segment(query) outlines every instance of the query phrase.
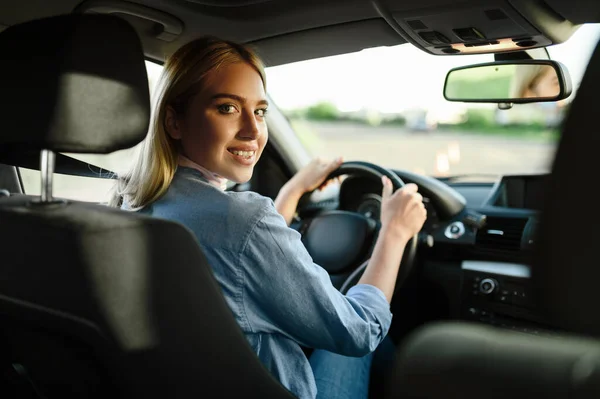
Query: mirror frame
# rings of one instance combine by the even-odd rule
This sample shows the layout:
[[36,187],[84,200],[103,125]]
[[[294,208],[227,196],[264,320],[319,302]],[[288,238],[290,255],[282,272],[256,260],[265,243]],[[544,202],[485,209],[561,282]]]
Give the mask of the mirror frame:
[[[568,98],[572,93],[573,89],[570,76],[565,65],[557,61],[551,60],[535,60],[530,60],[499,61],[463,66],[451,69],[447,74],[444,82],[443,95],[446,100],[452,102],[477,103],[511,103],[518,104],[542,102],[552,102],[562,100]],[[556,71],[560,88],[559,94],[554,97],[543,98],[503,99],[474,99],[470,100],[460,99],[451,99],[446,96],[446,92],[448,83],[448,79],[451,73],[455,71],[480,67],[504,65],[544,65],[551,66]]]

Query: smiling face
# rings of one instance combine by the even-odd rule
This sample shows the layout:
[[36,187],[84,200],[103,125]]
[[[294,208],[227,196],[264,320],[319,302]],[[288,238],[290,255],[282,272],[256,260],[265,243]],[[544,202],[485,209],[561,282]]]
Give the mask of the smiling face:
[[208,76],[207,83],[198,94],[194,96],[186,108],[184,115],[176,115],[172,108],[167,109],[166,125],[169,135],[180,142],[180,150],[184,156],[214,173],[237,183],[247,182],[252,176],[254,166],[259,159],[266,144],[268,136],[265,115],[268,104],[263,82],[258,72],[249,64],[240,62],[224,66]]

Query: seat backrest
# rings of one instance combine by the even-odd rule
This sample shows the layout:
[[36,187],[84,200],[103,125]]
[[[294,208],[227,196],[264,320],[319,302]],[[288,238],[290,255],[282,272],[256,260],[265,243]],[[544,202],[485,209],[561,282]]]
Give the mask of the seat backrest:
[[[182,225],[98,205],[68,201],[40,202],[39,198],[21,195],[0,199],[0,398],[126,398],[253,397],[292,397],[261,364],[238,327],[207,262],[192,233]],[[87,14],[55,17],[12,27],[0,34],[0,86],[14,92],[18,101],[0,107],[0,115],[5,122],[25,114],[22,92],[36,94],[27,111],[41,116],[16,134],[9,129],[0,131],[0,147],[13,153],[27,149],[103,153],[132,146],[142,140],[147,132],[149,112],[148,89],[142,49],[134,29],[119,17]],[[39,79],[25,74],[39,68],[43,76]]]
[[389,388],[389,397],[446,398],[451,395],[462,398],[507,398],[512,397],[577,398],[599,398],[600,394],[600,315],[597,308],[600,301],[600,291],[596,286],[600,276],[597,251],[600,233],[597,227],[600,220],[600,213],[581,205],[596,181],[597,171],[594,164],[600,144],[600,129],[597,122],[597,98],[600,91],[600,44],[591,58],[580,89],[562,128],[562,133],[546,194],[536,241],[536,255],[532,269],[532,280],[535,287],[538,308],[552,325],[570,333],[550,336],[536,336],[467,323],[439,323],[425,327],[415,332],[402,349],[395,370],[395,378]]

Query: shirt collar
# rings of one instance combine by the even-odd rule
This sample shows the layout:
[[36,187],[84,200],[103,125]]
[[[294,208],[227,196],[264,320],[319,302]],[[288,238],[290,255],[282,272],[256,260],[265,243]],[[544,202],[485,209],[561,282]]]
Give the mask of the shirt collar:
[[227,179],[224,178],[217,174],[212,172],[205,168],[199,165],[183,155],[179,154],[178,159],[178,165],[194,169],[200,172],[204,178],[208,181],[208,183],[224,191],[226,188],[227,183]]

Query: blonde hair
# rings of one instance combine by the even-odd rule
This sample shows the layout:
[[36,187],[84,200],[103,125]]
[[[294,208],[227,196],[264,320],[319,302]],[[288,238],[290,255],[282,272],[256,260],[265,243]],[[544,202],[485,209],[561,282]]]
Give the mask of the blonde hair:
[[167,113],[167,107],[172,107],[178,117],[184,115],[192,98],[204,88],[210,75],[220,68],[237,63],[246,63],[254,67],[260,75],[266,90],[266,78],[262,62],[252,50],[243,45],[209,36],[205,36],[188,43],[177,50],[166,62],[158,82],[152,104],[152,113],[148,135],[142,143],[132,168],[118,178],[109,201],[110,206],[119,207],[124,202],[129,210],[137,210],[157,200],[168,190],[177,168],[178,148],[177,141],[170,137],[165,128],[165,120]]

